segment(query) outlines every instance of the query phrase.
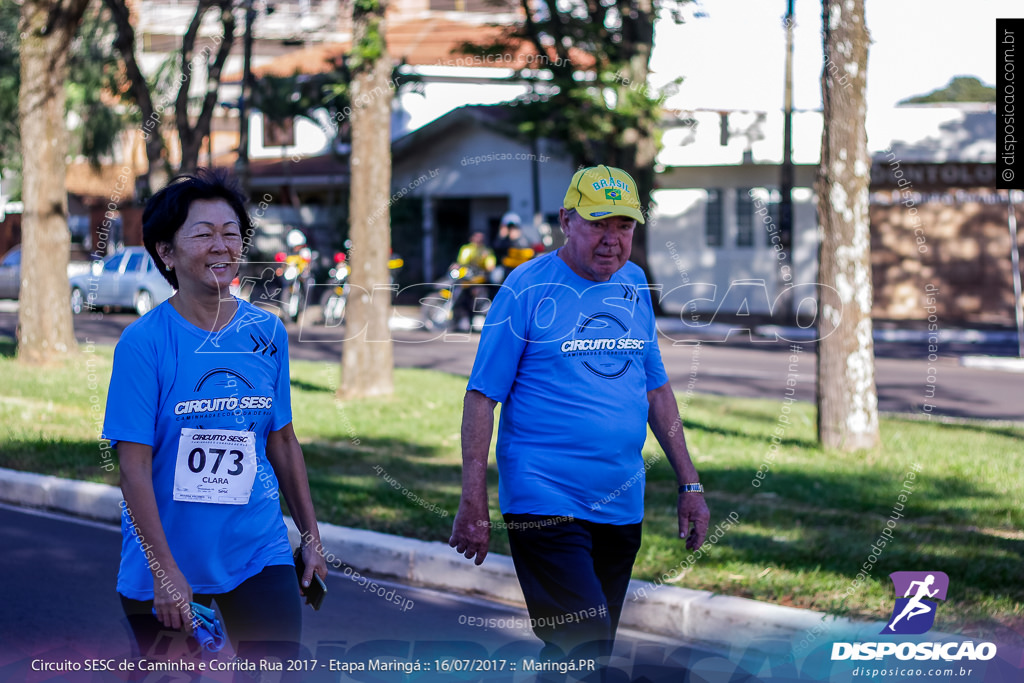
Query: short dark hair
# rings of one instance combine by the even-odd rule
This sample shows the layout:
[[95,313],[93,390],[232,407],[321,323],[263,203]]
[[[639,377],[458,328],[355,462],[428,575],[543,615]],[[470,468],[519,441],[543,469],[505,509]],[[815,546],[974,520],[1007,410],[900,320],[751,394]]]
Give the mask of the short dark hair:
[[168,272],[156,248],[159,243],[172,243],[175,234],[183,225],[193,202],[199,200],[222,199],[231,207],[239,219],[243,245],[250,243],[254,227],[246,208],[246,200],[235,179],[225,168],[198,168],[194,174],[183,174],[176,177],[149,199],[143,212],[142,221],[143,243],[163,276],[174,288],[178,287],[177,274],[173,270]]

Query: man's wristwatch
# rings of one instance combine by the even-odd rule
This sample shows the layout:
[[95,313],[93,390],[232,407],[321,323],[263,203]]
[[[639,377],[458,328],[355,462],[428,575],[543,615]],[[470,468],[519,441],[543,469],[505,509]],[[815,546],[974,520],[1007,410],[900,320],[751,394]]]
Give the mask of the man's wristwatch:
[[680,485],[678,491],[680,494],[690,492],[704,493],[704,489],[701,483],[689,483],[688,484]]

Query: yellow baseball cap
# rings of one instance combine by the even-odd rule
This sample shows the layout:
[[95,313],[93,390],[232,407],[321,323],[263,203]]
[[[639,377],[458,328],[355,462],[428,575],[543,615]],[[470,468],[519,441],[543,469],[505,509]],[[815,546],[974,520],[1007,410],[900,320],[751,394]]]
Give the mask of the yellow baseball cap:
[[587,220],[597,220],[606,216],[623,216],[631,218],[642,224],[645,223],[635,182],[628,173],[620,169],[603,165],[581,169],[575,173],[564,198],[563,205],[566,210],[574,209]]

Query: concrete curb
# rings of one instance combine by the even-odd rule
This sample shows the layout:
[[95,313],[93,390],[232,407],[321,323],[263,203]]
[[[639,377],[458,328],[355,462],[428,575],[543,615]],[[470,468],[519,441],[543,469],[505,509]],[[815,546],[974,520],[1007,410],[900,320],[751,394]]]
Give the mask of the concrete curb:
[[[740,641],[757,646],[758,640],[782,645],[795,644],[800,637],[817,640],[818,635],[855,641],[857,634],[878,634],[883,622],[856,622],[811,611],[705,592],[632,580],[621,620],[623,626],[669,637],[690,639],[729,647]],[[523,599],[511,557],[491,553],[480,567],[453,551],[448,545],[323,523],[319,524],[325,558],[338,569],[344,563],[355,570],[381,577],[392,577],[408,583],[446,591],[474,594],[523,606]],[[21,506],[55,510],[102,521],[119,522],[123,497],[116,487],[0,468],[0,501]],[[292,543],[297,544],[300,537],[290,518],[285,517]]]
[[64,479],[56,477],[0,468],[0,501],[23,506],[57,510],[78,516],[110,522],[119,522],[121,512],[120,503],[123,499],[119,488],[102,484]]
[[[749,329],[754,336],[770,341],[782,340],[796,342],[815,341],[817,334],[815,328],[752,323],[739,321],[731,322],[696,322],[688,323],[679,316],[665,316],[657,318],[657,329],[663,334],[671,336],[681,334],[697,339],[724,339],[733,331],[741,332]],[[874,327],[873,338],[875,342],[927,343],[930,337],[937,337],[940,344],[959,343],[981,344],[1016,343],[1017,336],[1015,331],[1002,330],[946,329],[931,332],[924,330],[898,328],[894,329]]]

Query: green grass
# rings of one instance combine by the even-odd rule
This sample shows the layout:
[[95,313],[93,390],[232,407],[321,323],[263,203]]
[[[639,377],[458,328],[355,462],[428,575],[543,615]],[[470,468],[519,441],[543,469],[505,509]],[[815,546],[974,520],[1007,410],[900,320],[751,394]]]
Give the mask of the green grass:
[[[976,423],[944,424],[883,417],[883,446],[874,451],[848,454],[824,452],[816,446],[813,405],[795,404],[778,450],[759,488],[750,483],[768,456],[771,435],[781,415],[779,402],[699,396],[681,404],[688,442],[706,488],[714,526],[734,511],[739,519],[675,584],[867,619],[888,617],[893,597],[888,573],[899,570],[940,570],[950,575],[950,596],[939,612],[939,628],[979,635],[1024,631],[1024,522],[1023,427]],[[396,369],[393,397],[339,403],[334,395],[339,369],[337,363],[292,363],[292,393],[296,430],[304,447],[317,514],[322,521],[438,541],[447,540],[460,494],[459,433],[465,379],[430,371]],[[0,466],[117,484],[117,473],[102,470],[96,420],[105,402],[112,352],[109,348],[86,349],[64,364],[44,369],[22,367],[14,360],[12,343],[0,341],[0,375],[5,379],[0,404]],[[643,455],[657,461],[648,474],[644,541],[633,575],[652,581],[684,563],[688,553],[675,536],[675,476],[651,438]],[[869,557],[914,463],[921,465],[903,513],[863,586],[848,597],[845,591]],[[492,519],[498,520],[497,475],[492,463],[490,482]],[[507,537],[501,528],[494,531],[492,550],[508,553]]]

